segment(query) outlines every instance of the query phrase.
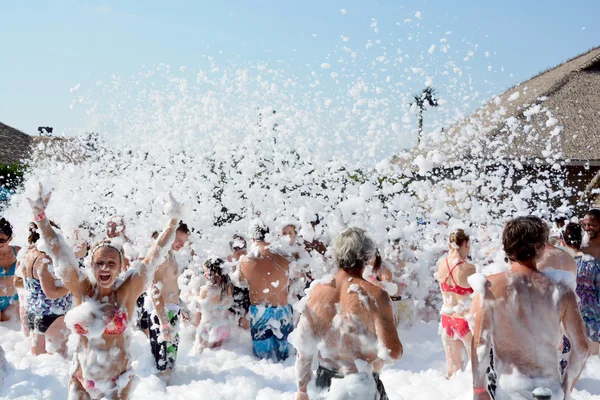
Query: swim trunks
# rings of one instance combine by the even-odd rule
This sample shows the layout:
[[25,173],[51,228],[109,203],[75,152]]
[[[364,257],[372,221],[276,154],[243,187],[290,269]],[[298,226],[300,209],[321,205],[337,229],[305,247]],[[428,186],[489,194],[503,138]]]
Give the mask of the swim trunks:
[[257,357],[265,359],[273,359],[277,361],[281,361],[289,358],[290,346],[287,339],[293,328],[292,309],[290,305],[274,307],[251,305],[249,310],[251,335],[253,342],[253,352]]

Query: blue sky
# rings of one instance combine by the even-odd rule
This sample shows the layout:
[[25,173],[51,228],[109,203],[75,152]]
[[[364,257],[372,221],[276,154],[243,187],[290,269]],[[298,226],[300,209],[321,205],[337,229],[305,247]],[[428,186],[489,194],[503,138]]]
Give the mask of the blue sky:
[[[344,35],[361,46],[375,34],[371,25],[374,17],[380,30],[376,35],[384,40],[402,41],[404,53],[415,57],[424,53],[448,31],[452,32],[452,49],[460,59],[476,43],[478,51],[469,64],[469,73],[475,86],[487,97],[592,47],[600,45],[600,26],[597,22],[600,6],[599,0],[563,1],[506,0],[502,1],[465,0],[394,1],[321,0],[287,1],[262,0],[258,1],[115,1],[93,2],[66,0],[1,2],[0,121],[34,135],[38,126],[53,126],[59,134],[86,129],[88,122],[69,109],[73,96],[68,90],[78,84],[88,86],[113,73],[130,76],[143,66],[165,62],[175,66],[201,67],[207,61],[203,55],[212,55],[220,59],[254,63],[260,61],[272,63],[285,59],[284,67],[292,73],[302,74],[307,63],[318,66],[344,45],[339,38]],[[422,13],[420,21],[415,15],[418,11]]]

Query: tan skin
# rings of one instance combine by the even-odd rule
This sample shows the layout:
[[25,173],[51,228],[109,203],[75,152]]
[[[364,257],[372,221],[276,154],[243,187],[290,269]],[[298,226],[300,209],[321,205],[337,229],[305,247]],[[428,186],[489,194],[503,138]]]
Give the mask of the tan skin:
[[589,241],[586,247],[582,247],[581,251],[585,254],[590,255],[599,260],[600,260],[600,221],[593,216],[588,214],[583,218],[582,222],[582,226],[585,231],[588,235]]
[[[182,249],[190,235],[182,231],[177,230],[174,241],[167,257],[166,261],[161,264],[156,271],[152,285],[151,290],[152,299],[155,311],[160,321],[162,335],[165,340],[170,341],[175,337],[175,332],[170,324],[165,304],[179,304],[179,287],[178,283],[179,269],[173,253]],[[160,372],[160,375],[168,379],[172,372],[171,368]],[[187,322],[190,319],[188,314],[182,313],[182,319]]]
[[[138,267],[137,272],[127,276],[119,287],[115,288],[115,283],[121,271],[123,263],[120,252],[110,247],[98,247],[92,255],[92,267],[95,283],[79,271],[78,264],[73,256],[74,263],[62,266],[69,272],[60,277],[69,291],[73,294],[76,306],[92,299],[98,302],[105,318],[109,319],[116,309],[124,310],[128,316],[133,315],[137,301],[147,284],[147,273],[152,273],[157,266],[161,249],[170,246],[179,218],[172,218]],[[90,395],[75,376],[79,374],[87,380],[106,381],[126,373],[130,367],[127,352],[129,345],[125,334],[111,335],[103,333],[100,339],[90,339],[84,335],[80,335],[80,343],[77,356],[79,360],[92,359],[88,355],[101,351],[112,351],[111,356],[100,368],[88,368],[79,362],[75,374],[70,378],[69,399],[91,399]],[[58,240],[56,233],[50,225],[47,218],[37,222],[42,237],[48,243],[52,243],[51,251],[54,258],[63,253],[73,252],[65,243]],[[33,201],[29,200],[35,215],[43,214],[50,199],[50,194],[43,196],[40,184],[38,198]],[[131,377],[126,386],[120,389],[115,386],[108,393],[104,393],[105,399],[128,399],[131,386]]]
[[[323,343],[328,350],[326,354],[319,352],[319,365],[346,375],[358,372],[355,362],[356,358],[372,365],[374,372],[379,372],[385,362],[378,357],[376,343],[381,343],[386,350],[388,358],[395,362],[402,357],[403,349],[396,328],[390,298],[385,290],[363,279],[364,266],[347,270],[339,269],[331,282],[316,284],[309,296],[306,307],[302,313],[297,328],[303,345],[298,349],[296,364],[298,384],[297,400],[308,400],[307,386],[312,377],[312,363],[317,351],[316,346],[310,351],[306,348],[317,342]],[[358,339],[360,334],[364,340]]]
[[[22,273],[25,278],[33,278],[39,280],[43,291],[47,298],[53,300],[65,296],[69,293],[68,288],[56,286],[55,278],[49,270],[52,260],[45,253],[41,252],[32,244],[27,251],[22,263],[19,263],[18,268],[21,268]],[[45,334],[35,332],[31,332],[31,351],[33,355],[37,355],[46,353],[46,342],[51,342],[59,349],[58,353],[65,357],[67,349],[66,345],[68,337],[68,331],[64,322],[64,316],[61,316],[52,323]],[[15,285],[20,288],[24,286],[22,278],[15,276]]]
[[[588,353],[588,342],[584,324],[577,305],[576,296],[574,292],[553,282],[537,270],[536,265],[544,246],[540,246],[537,257],[528,261],[513,261],[509,271],[489,276],[483,302],[480,294],[475,295],[470,313],[475,317],[473,345],[471,350],[473,381],[473,388],[486,388],[486,370],[489,365],[492,340],[496,370],[499,376],[513,374],[516,370],[525,376],[546,378],[560,383],[560,373],[557,367],[556,350],[561,333],[561,324],[563,325],[572,345],[562,388],[565,394],[565,400],[572,390],[585,364]],[[490,400],[489,394],[485,392],[481,394],[474,394],[474,400]]]
[[263,305],[273,307],[288,305],[289,269],[289,262],[285,257],[271,252],[268,248],[269,244],[263,241],[256,241],[255,244],[259,250],[259,257],[252,257],[248,255],[242,258],[240,267],[241,269],[240,279],[247,282],[250,292],[250,300],[252,305]]
[[[467,262],[467,257],[470,251],[470,242],[467,240],[455,249],[455,244],[451,245],[447,258],[442,259],[438,265],[438,279],[440,283],[444,282],[450,286],[454,285],[453,277],[457,285],[466,288],[471,288],[467,278],[477,272],[474,265]],[[448,378],[452,377],[456,372],[463,369],[464,361],[462,355],[463,348],[467,349],[467,353],[470,357],[470,351],[472,336],[470,332],[460,339],[457,334],[452,338],[448,337],[444,331],[442,337],[448,365]],[[465,318],[468,313],[468,309],[464,307],[470,300],[470,295],[462,296],[456,293],[443,291],[440,287],[444,302],[442,313],[454,318]],[[448,265],[453,269],[451,278],[449,272]],[[461,262],[463,262],[455,268],[453,267]],[[457,308],[462,308],[462,310],[457,310]]]
[[[4,243],[0,243],[0,268],[3,268],[7,272],[9,271],[13,263],[16,262],[15,249],[16,251],[17,255],[21,248],[17,246],[14,247],[9,244],[12,242],[12,236],[10,237],[0,231],[0,241],[7,241]],[[14,276],[5,276],[0,278],[0,296],[13,296],[15,293],[14,280]],[[6,322],[16,320],[19,313],[19,302],[17,301],[4,310],[0,312],[0,322]]]
[[577,265],[572,255],[565,251],[552,245],[548,242],[545,247],[541,258],[537,264],[537,270],[542,271],[548,268],[570,272],[576,277],[577,275]]

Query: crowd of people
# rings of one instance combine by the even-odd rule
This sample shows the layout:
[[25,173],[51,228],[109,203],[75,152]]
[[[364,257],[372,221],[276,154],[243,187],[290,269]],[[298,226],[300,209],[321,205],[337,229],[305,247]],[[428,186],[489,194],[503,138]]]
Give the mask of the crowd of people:
[[[78,338],[69,385],[69,399],[128,399],[136,380],[129,352],[133,328],[145,333],[158,376],[168,384],[176,366],[182,323],[192,326],[196,333],[193,351],[199,355],[206,349],[217,349],[229,339],[236,324],[251,336],[254,356],[279,362],[296,356],[297,399],[309,399],[314,385],[316,392],[360,391],[360,399],[388,399],[380,374],[386,364],[394,364],[404,353],[398,332],[411,326],[418,310],[409,289],[414,273],[405,267],[409,257],[400,240],[391,240],[386,251],[379,247],[365,230],[348,226],[330,243],[317,237],[307,242],[298,236],[298,222],[280,223],[280,232],[271,232],[272,221],[253,221],[248,237],[242,231],[231,238],[230,252],[205,259],[200,270],[180,261],[179,252],[191,252],[188,244],[194,233],[181,219],[182,206],[169,194],[165,204],[166,223],[162,231],[150,234],[146,253],[135,254],[122,216],[108,219],[105,232],[94,243],[85,223],[73,235],[66,235],[46,212],[51,197],[40,185],[38,197],[29,201],[32,213],[26,247],[12,246],[13,228],[7,220],[0,218],[0,322],[21,321],[22,333],[30,338],[31,354],[56,353],[67,358],[67,338],[72,334]],[[448,251],[441,255],[433,278],[443,301],[440,309],[440,334],[446,355],[448,380],[471,363],[474,399],[565,398],[573,389],[590,355],[598,355],[600,340],[600,210],[592,209],[580,220],[560,221],[551,232],[548,222],[534,216],[517,217],[504,224],[501,240],[507,265],[503,272],[484,276],[470,255],[472,239],[467,229],[447,229]],[[330,265],[328,274],[317,273],[314,265]],[[312,228],[321,222],[315,214]]]

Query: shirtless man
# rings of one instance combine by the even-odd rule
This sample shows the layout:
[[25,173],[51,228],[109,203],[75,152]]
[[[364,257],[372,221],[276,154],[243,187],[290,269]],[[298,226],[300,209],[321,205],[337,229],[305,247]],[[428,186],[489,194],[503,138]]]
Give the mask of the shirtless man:
[[586,254],[590,255],[599,260],[600,260],[600,209],[592,209],[587,212],[582,221],[582,225],[588,237],[588,241],[586,245],[582,247],[581,251]]
[[178,322],[180,314],[185,321],[190,317],[183,315],[180,307],[178,282],[179,270],[174,253],[182,249],[189,237],[189,228],[181,221],[175,233],[175,239],[165,261],[158,268],[155,274],[150,291],[153,309],[149,311],[149,336],[151,348],[159,374],[168,383],[175,365],[179,343]]
[[279,361],[289,358],[289,345],[286,339],[293,329],[292,310],[288,302],[289,276],[289,261],[283,256],[271,251],[265,239],[269,231],[267,227],[258,225],[253,228],[252,237],[253,247],[241,261],[240,282],[247,282],[250,292],[250,307],[249,311],[251,336],[253,341],[253,350],[255,355],[260,358],[270,358]]
[[[541,386],[552,391],[552,400],[564,399],[568,396],[581,372],[587,357],[588,345],[585,327],[578,307],[575,293],[569,288],[548,278],[537,270],[537,262],[541,258],[548,239],[548,226],[540,219],[533,216],[515,218],[507,223],[503,232],[502,241],[504,250],[511,263],[511,270],[490,276],[484,284],[474,286],[477,293],[473,301],[471,312],[475,319],[473,344],[471,350],[474,400],[490,399],[495,393],[495,399],[531,399],[533,390]],[[561,323],[571,340],[572,346],[567,368],[562,379],[558,368],[559,358],[557,348],[561,339]],[[489,376],[490,366],[496,371]]]
[[331,279],[314,285],[300,318],[294,343],[297,349],[296,374],[298,389],[296,400],[308,400],[307,387],[312,378],[312,368],[313,358],[318,354],[319,367],[316,373],[316,386],[323,390],[329,390],[335,380],[358,375],[365,380],[365,392],[358,396],[363,399],[378,399],[383,400],[388,398],[379,376],[384,363],[393,363],[402,357],[403,349],[396,330],[390,298],[385,290],[363,279],[363,273],[366,265],[374,256],[376,248],[374,243],[362,229],[348,228],[340,233],[333,245],[333,259],[339,269]]

